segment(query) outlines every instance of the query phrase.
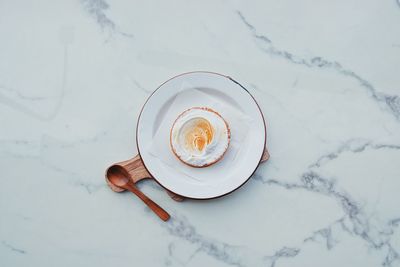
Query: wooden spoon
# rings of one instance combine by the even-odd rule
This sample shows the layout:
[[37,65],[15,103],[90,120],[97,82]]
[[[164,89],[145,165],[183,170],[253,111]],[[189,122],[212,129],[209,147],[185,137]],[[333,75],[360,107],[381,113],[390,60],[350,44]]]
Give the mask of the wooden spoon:
[[164,221],[166,221],[171,217],[168,213],[139,190],[136,186],[129,178],[129,173],[122,167],[118,165],[113,165],[108,169],[106,174],[108,179],[112,184],[116,186],[130,191],[139,197],[152,211]]

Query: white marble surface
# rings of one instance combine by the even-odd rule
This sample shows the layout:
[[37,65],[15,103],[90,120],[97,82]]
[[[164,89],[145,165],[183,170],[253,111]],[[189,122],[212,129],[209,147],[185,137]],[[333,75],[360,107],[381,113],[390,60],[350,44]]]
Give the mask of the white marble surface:
[[[400,4],[397,0],[331,1],[137,1],[121,0],[43,1],[2,0],[0,4],[0,163],[1,171],[0,202],[0,266],[7,266],[353,266],[400,266]],[[136,153],[134,130],[140,108],[152,90],[169,77],[189,70],[210,70],[230,75],[247,87],[259,101],[268,121],[268,143],[272,159],[260,168],[249,182],[233,194],[218,200],[174,202],[152,181],[141,183],[141,189],[173,215],[168,223],[162,222],[131,194],[112,193],[104,182],[103,171],[110,163],[128,158]]]

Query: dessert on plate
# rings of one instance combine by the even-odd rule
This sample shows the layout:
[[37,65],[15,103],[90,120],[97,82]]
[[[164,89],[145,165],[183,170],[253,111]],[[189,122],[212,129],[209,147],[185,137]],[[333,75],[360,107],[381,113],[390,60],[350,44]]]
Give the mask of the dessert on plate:
[[193,107],[180,114],[173,124],[170,133],[170,143],[172,151],[180,161],[190,166],[199,168],[209,166],[219,161],[223,156],[228,148],[230,141],[230,129],[227,123],[220,114],[210,108],[202,107]]

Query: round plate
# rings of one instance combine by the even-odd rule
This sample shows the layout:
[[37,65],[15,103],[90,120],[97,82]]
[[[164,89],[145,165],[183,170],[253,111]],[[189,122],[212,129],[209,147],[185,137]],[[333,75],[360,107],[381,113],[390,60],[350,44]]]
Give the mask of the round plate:
[[[251,176],[259,165],[266,144],[266,131],[265,122],[261,110],[253,97],[245,88],[228,76],[210,72],[190,72],[176,76],[165,82],[153,92],[144,105],[138,119],[136,138],[139,153],[147,170],[159,184],[174,193],[188,198],[201,199],[207,199],[219,197],[228,194],[243,185]],[[231,111],[228,115],[232,117],[232,113],[240,114],[252,121],[246,132],[246,136],[236,142],[235,156],[226,157],[212,166],[203,168],[192,168],[182,163],[171,153],[169,160],[179,165],[173,166],[168,164],[156,156],[155,149],[165,150],[170,148],[169,141],[161,142],[160,147],[154,146],[159,140],[158,129],[162,126],[169,108],[173,105],[178,95],[190,89],[211,93],[215,102],[227,103]],[[190,100],[196,106],[202,103],[197,96],[196,100],[186,99],[184,104],[190,106]],[[237,123],[232,125],[231,130],[232,137],[240,130]],[[207,106],[209,102],[205,101],[203,106]]]

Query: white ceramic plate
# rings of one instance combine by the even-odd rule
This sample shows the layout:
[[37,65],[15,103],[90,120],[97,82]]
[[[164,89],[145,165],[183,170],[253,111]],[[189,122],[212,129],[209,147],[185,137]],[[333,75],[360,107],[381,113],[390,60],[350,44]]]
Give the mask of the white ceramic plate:
[[[137,128],[137,144],[139,153],[148,172],[154,177],[157,182],[167,189],[177,194],[188,198],[201,199],[206,199],[218,197],[228,194],[243,185],[251,176],[259,165],[265,147],[266,137],[265,122],[261,111],[255,100],[247,90],[231,78],[220,74],[208,72],[191,72],[176,76],[162,84],[147,100],[139,116]],[[236,141],[232,148],[227,148],[235,152],[234,156],[226,156],[214,165],[203,168],[192,168],[182,163],[171,153],[170,158],[163,160],[161,156],[157,157],[154,149],[160,149],[160,155],[170,148],[168,136],[162,136],[162,143],[157,146],[153,145],[161,140],[154,140],[160,137],[160,127],[170,127],[165,121],[168,113],[175,112],[177,117],[183,110],[174,111],[177,105],[172,105],[179,94],[192,89],[211,93],[214,100],[228,106],[228,111],[236,108],[236,111],[221,116],[232,117],[232,113],[242,115],[251,120],[247,128],[245,138]],[[205,100],[203,104],[201,99],[189,99],[183,104],[190,107],[193,100],[193,106],[208,106],[210,102]],[[239,128],[237,122],[231,124],[231,129],[232,139]],[[165,133],[168,129],[163,129]]]

